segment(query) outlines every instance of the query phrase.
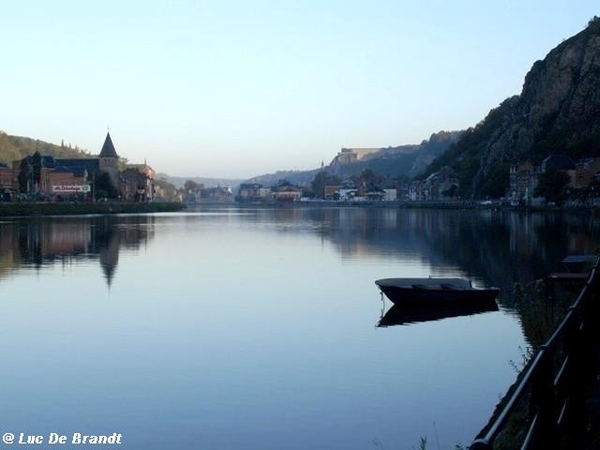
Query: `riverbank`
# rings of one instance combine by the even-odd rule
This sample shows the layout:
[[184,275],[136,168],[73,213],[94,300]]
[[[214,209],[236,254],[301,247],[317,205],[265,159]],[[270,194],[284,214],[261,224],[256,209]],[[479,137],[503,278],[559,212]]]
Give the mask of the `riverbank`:
[[390,201],[346,201],[324,200],[309,200],[311,201],[249,202],[207,202],[187,203],[186,207],[191,210],[200,210],[204,208],[220,207],[247,208],[254,209],[261,208],[266,209],[289,208],[365,208],[388,209],[424,209],[447,210],[478,210],[531,212],[547,212],[582,213],[596,215],[600,215],[600,205],[588,205],[538,206],[534,207],[516,206],[505,203],[492,203],[463,200],[447,201],[408,201],[404,200]]
[[134,214],[168,212],[176,212],[185,209],[185,204],[174,202],[153,202],[149,203],[117,202],[75,203],[64,202],[58,203],[23,203],[0,203],[0,217],[20,217],[43,216],[65,215],[112,214]]

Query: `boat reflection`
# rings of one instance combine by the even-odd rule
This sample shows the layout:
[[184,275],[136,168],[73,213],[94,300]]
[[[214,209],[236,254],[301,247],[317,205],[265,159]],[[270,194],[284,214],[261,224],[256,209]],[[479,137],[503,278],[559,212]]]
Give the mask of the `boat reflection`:
[[465,305],[457,305],[436,307],[426,306],[405,306],[393,305],[386,313],[382,315],[377,326],[380,327],[386,327],[396,325],[407,325],[431,321],[436,321],[454,317],[469,316],[487,312],[498,311],[498,306],[495,300],[487,298],[480,301]]

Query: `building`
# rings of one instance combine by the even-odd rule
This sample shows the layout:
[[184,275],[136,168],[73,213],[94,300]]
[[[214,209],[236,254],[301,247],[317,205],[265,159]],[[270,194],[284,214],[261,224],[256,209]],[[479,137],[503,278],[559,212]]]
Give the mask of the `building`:
[[[119,171],[119,157],[108,132],[98,157],[84,158],[57,158],[47,155],[34,154],[18,161],[13,161],[12,169],[0,168],[0,187],[34,195],[38,197],[55,199],[65,196],[73,196],[96,197],[94,190],[98,177],[103,173],[107,174],[113,189],[121,198],[134,201],[151,201],[153,197],[154,170],[145,163],[129,165],[123,173]],[[10,176],[10,188],[8,180]]]
[[551,169],[563,171],[575,170],[575,161],[570,157],[566,155],[560,154],[556,154],[549,156],[542,161],[541,168],[541,172],[544,173]]
[[444,166],[439,171],[432,174],[425,180],[416,180],[411,183],[408,194],[409,198],[414,201],[440,201],[458,198],[460,182],[456,173],[449,166]]
[[265,196],[265,192],[263,186],[258,183],[240,183],[237,200],[243,202],[251,202],[264,200]]
[[398,198],[398,193],[397,189],[392,189],[388,188],[383,190],[385,194],[384,199],[384,201],[396,201]]
[[541,167],[536,167],[529,161],[511,166],[509,176],[509,190],[508,197],[512,203],[516,204],[522,202],[530,204],[535,189],[538,183],[541,172]]
[[323,198],[327,200],[337,200],[340,198],[343,187],[342,185],[325,185],[323,191]]
[[12,190],[13,186],[13,172],[11,168],[4,164],[0,162],[0,192]]
[[273,191],[272,194],[274,200],[276,201],[283,202],[300,201],[301,197],[302,197],[302,193],[300,189],[289,188],[289,189]]
[[219,185],[215,187],[207,187],[209,188],[202,187],[199,191],[196,196],[196,201],[205,202],[214,202],[225,203],[232,202],[234,198],[231,186],[221,186]]
[[127,201],[142,202],[149,202],[153,200],[153,190],[152,183],[153,179],[149,178],[146,174],[136,168],[130,167],[119,173],[119,189],[123,200]]
[[336,156],[334,161],[340,164],[347,164],[355,162],[361,160],[367,156],[377,152],[381,150],[381,148],[342,148],[340,152]]
[[569,171],[571,178],[571,186],[578,189],[586,189],[593,181],[600,181],[600,158],[588,158],[578,162],[575,166],[574,170]]
[[120,186],[119,173],[119,157],[116,151],[109,133],[108,132],[98,158],[99,162],[99,171],[108,173],[112,182],[114,187],[118,188]]

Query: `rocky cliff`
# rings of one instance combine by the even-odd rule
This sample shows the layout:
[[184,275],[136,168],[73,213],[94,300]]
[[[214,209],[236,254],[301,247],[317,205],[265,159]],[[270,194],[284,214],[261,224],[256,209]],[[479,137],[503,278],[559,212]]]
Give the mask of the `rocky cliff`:
[[342,179],[360,174],[364,169],[369,169],[378,174],[391,177],[404,176],[412,177],[424,171],[428,164],[445,151],[448,147],[457,142],[462,132],[458,131],[442,131],[432,134],[429,139],[423,141],[419,144],[375,149],[358,149],[355,158],[349,157],[347,152],[341,152],[334,158],[330,164],[322,168],[305,171],[279,171],[275,173],[261,175],[248,180],[248,182],[256,182],[266,186],[271,186],[284,179],[294,184],[303,186],[309,185],[317,173],[323,170]]
[[400,175],[412,177],[424,171],[431,162],[451,145],[457,142],[461,134],[461,131],[441,131],[432,134],[428,140],[423,140],[420,144],[374,149],[363,155],[358,152],[356,160],[349,159],[346,153],[340,152],[325,169],[331,174],[343,178],[358,175],[365,169],[369,169],[379,174],[393,177]]
[[450,165],[455,168],[468,192],[483,195],[502,195],[502,187],[508,183],[508,167],[516,162],[531,160],[537,163],[550,154],[563,153],[575,158],[600,155],[600,19],[594,17],[585,30],[566,40],[549,52],[543,60],[535,62],[526,76],[521,94],[507,99],[474,128],[469,129],[458,143],[451,148],[428,168],[427,173],[437,170],[441,165]]

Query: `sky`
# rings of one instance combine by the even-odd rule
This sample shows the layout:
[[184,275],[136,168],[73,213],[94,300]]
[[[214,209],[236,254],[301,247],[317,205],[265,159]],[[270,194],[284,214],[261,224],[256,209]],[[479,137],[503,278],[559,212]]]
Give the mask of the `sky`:
[[144,1],[23,0],[2,2],[0,86],[0,130],[10,134],[77,146],[97,155],[109,130],[118,154],[135,163],[146,161],[157,171],[173,175],[244,179],[279,170],[308,170],[328,164],[342,147],[383,147],[418,143],[440,130],[458,130],[474,126],[507,97],[521,93],[523,79],[533,63],[565,39],[581,31],[600,10],[597,0],[505,0],[327,1],[198,0]]

